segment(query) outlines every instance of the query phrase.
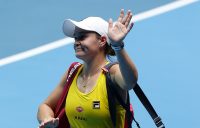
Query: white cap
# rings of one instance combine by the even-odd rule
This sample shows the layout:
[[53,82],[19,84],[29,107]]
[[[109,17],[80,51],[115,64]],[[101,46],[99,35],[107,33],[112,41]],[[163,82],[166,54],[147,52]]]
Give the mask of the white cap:
[[80,28],[87,31],[92,31],[96,32],[102,36],[105,36],[107,40],[107,42],[110,46],[110,42],[111,42],[109,38],[108,37],[108,22],[103,19],[99,17],[89,17],[83,20],[78,22],[70,19],[66,19],[63,24],[63,31],[65,35],[70,37],[74,38],[75,28],[76,27]]

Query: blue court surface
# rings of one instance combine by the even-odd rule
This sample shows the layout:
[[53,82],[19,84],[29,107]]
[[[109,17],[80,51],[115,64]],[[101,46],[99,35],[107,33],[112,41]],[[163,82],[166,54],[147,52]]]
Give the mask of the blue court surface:
[[[21,0],[18,1],[0,0],[0,89],[0,114],[1,128],[35,128],[39,126],[36,117],[38,105],[45,99],[56,86],[64,73],[72,62],[80,60],[75,58],[73,48],[73,43],[71,43],[44,51],[40,54],[27,56],[20,60],[21,53],[53,43],[55,44],[61,39],[66,38],[62,32],[62,24],[65,18],[70,18],[80,20],[89,16],[99,16],[105,19],[111,18],[116,19],[121,8],[130,9],[134,12],[135,16],[138,16],[145,12],[149,12],[153,9],[176,3],[177,1],[170,0],[160,1],[152,0],[119,1],[110,0],[94,1],[91,0],[85,1],[78,0],[74,1],[69,1],[63,0],[59,1],[45,0],[41,1],[37,0],[33,1]],[[155,16],[151,16],[137,21],[125,40],[125,48],[129,55],[136,65],[139,73],[139,83],[159,115],[160,115],[167,128],[199,128],[200,110],[200,104],[199,100],[200,94],[200,83],[199,79],[200,69],[200,33],[200,2],[193,0],[182,0],[182,2],[194,1],[186,5]],[[134,107],[136,120],[139,122],[142,128],[155,128],[153,121],[134,93],[130,91],[131,97],[131,102]],[[136,127],[133,122],[133,127]]]

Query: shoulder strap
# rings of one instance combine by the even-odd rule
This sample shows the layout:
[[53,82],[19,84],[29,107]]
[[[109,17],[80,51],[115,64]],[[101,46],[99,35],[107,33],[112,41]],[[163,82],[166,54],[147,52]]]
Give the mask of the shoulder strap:
[[67,117],[65,111],[65,103],[68,92],[69,89],[74,78],[74,77],[76,74],[81,64],[77,62],[74,62],[74,64],[73,62],[68,70],[67,74],[67,78],[66,78],[67,80],[64,87],[63,91],[59,100],[57,104],[56,108],[54,112],[55,112],[55,117],[58,117],[59,119],[59,124],[58,128],[70,128],[70,125]]
[[116,86],[112,81],[109,75],[109,73],[106,73],[106,81],[107,91],[108,97],[109,109],[111,117],[114,127],[115,128],[116,126],[116,105],[115,98],[119,103],[126,111],[126,115],[125,119],[126,118],[125,122],[126,126],[125,128],[131,128],[132,121],[134,117],[132,112],[130,110],[130,105],[129,94],[127,91],[128,96],[127,94],[127,102],[125,103],[122,99],[117,92],[116,87]]
[[136,84],[136,85],[133,89],[135,93],[141,102],[152,118],[154,122],[158,128],[165,128],[165,127],[161,119],[157,114],[155,110],[146,96],[138,84]]
[[65,100],[68,93],[69,88],[72,82],[74,77],[76,74],[78,70],[81,65],[81,63],[77,62],[73,62],[75,63],[72,63],[68,70],[67,74],[67,78],[66,78],[67,80],[64,87],[63,91],[59,100],[56,107],[55,112],[55,116],[60,116],[57,114],[60,114],[60,111],[64,108],[65,104]]
[[104,68],[106,69],[104,69],[106,72],[106,79],[107,91],[108,97],[109,109],[111,117],[114,127],[116,126],[116,105],[115,100],[112,100],[116,98],[119,103],[126,111],[126,113],[125,128],[132,128],[131,123],[132,125],[132,120],[134,120],[136,124],[139,127],[137,128],[141,128],[140,127],[138,123],[135,119],[133,115],[133,111],[130,111],[130,100],[128,90],[127,93],[127,99],[126,104],[124,101],[118,93],[117,91],[116,84],[117,83],[113,83],[113,81],[111,79],[110,75],[109,70],[112,65],[117,64],[117,62],[113,63],[111,63],[107,64]]
[[[137,96],[148,112],[154,121],[154,122],[158,128],[165,128],[165,127],[162,121],[161,120],[161,119],[157,114],[155,110],[148,99],[145,95],[144,93],[138,84],[136,84],[136,85],[133,89]],[[117,64],[115,61],[114,63],[110,63],[104,67],[107,69],[108,72],[109,70],[110,69],[112,65]],[[134,120],[134,116],[133,115],[133,119],[136,123],[138,127],[140,127],[138,123]],[[123,107],[124,106],[122,102],[122,105],[120,101],[120,103]],[[117,98],[119,102],[120,99],[121,98]],[[117,94],[116,92],[113,94]],[[125,106],[124,108],[126,108]]]

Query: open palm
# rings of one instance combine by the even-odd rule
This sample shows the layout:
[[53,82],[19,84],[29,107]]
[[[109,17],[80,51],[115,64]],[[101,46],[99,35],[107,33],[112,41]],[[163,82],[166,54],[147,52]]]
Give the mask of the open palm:
[[130,10],[129,10],[125,16],[124,15],[124,10],[122,9],[120,13],[120,16],[119,16],[117,21],[114,24],[111,18],[109,21],[108,34],[109,38],[111,41],[112,45],[116,45],[115,44],[123,41],[123,40],[131,29],[133,25],[133,23],[130,24],[131,18],[132,18],[132,14]]

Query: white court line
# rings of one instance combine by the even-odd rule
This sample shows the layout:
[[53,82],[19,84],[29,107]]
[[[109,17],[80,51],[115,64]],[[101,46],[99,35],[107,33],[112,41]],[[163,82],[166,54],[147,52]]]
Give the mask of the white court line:
[[[65,38],[60,40],[59,40],[33,49],[23,52],[17,54],[1,59],[0,60],[0,67],[8,64],[12,63],[28,58],[32,57],[36,55],[38,55],[51,50],[64,46],[73,42],[73,39],[71,38]],[[158,7],[148,11],[138,14],[134,16],[133,15],[132,21],[135,22],[136,22],[147,19],[148,18],[162,14],[178,8],[191,4],[200,0],[177,0],[177,1],[167,4],[163,6]]]

